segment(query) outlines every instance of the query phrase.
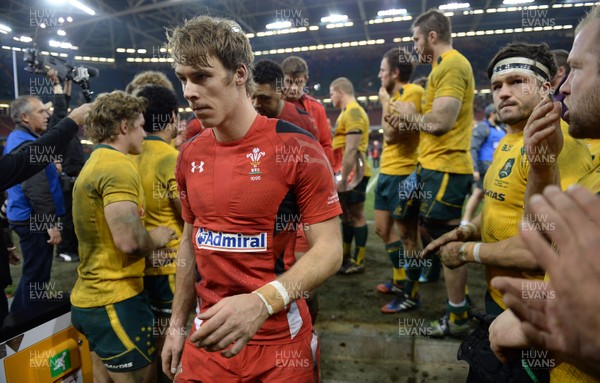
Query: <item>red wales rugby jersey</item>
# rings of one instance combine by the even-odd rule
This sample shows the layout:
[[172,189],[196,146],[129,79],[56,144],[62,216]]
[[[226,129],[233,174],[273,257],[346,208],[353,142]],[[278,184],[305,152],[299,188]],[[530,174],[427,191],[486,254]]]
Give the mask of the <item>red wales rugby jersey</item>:
[[[224,143],[217,142],[212,129],[208,129],[188,143],[184,144],[178,160],[176,176],[181,196],[183,220],[194,226],[193,241],[200,280],[196,288],[200,304],[199,311],[203,312],[223,298],[251,292],[271,281],[295,264],[294,247],[298,225],[319,223],[337,216],[341,211],[330,164],[320,144],[302,129],[282,120],[271,119],[258,115],[247,133],[240,140]],[[306,336],[311,329],[309,313],[304,300],[297,300],[267,320],[249,344],[266,344],[285,343],[296,337]],[[196,318],[195,327],[201,326],[201,321]]]

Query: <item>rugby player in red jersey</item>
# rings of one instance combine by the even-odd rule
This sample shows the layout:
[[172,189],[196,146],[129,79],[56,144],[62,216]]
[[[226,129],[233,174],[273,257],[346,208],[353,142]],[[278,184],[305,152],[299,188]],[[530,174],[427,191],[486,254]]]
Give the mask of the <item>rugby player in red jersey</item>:
[[[182,84],[185,98],[207,130],[182,146],[176,172],[185,224],[177,259],[176,289],[170,326],[162,355],[164,371],[178,382],[237,382],[241,380],[279,382],[314,382],[311,323],[303,297],[337,271],[341,263],[341,240],[337,220],[341,211],[330,165],[322,148],[317,141],[303,130],[282,120],[269,119],[256,113],[249,98],[253,91],[253,55],[248,39],[236,23],[227,19],[199,16],[168,32],[168,46],[174,59],[176,73]],[[307,226],[306,235],[311,248],[297,263],[294,255],[295,229],[300,220]],[[301,152],[299,160],[277,162],[276,152],[285,148]],[[188,340],[183,329],[195,303],[197,313]]]
[[324,106],[316,99],[306,93],[306,85],[308,81],[308,66],[305,60],[297,56],[288,56],[282,63],[282,68],[284,72],[284,87],[283,89],[286,101],[291,102],[307,112],[313,117],[317,125],[319,134],[317,138],[323,147],[328,158],[333,166],[334,164],[334,154],[331,146],[332,142],[332,138],[331,127],[327,120],[327,116]]
[[272,118],[282,119],[291,123],[309,132],[316,138],[318,138],[318,132],[315,121],[308,112],[289,102],[284,100],[282,92],[282,87],[284,76],[280,65],[272,60],[261,60],[255,63],[255,67],[253,73],[254,80],[256,84],[252,98],[253,106],[259,114]]

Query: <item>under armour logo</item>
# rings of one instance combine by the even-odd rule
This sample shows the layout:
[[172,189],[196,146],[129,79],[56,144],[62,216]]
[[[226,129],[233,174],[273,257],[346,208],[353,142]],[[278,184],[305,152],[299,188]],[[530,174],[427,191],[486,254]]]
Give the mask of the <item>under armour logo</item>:
[[202,161],[201,160],[199,166],[198,164],[197,166],[195,161],[191,163],[191,172],[194,173],[197,169],[199,173],[203,172],[203,168],[204,162]]

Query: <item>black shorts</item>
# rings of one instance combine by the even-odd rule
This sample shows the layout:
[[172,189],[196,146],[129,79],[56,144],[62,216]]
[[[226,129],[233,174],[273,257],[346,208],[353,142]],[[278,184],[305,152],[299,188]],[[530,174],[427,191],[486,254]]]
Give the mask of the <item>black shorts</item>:
[[369,176],[364,176],[360,183],[353,189],[351,191],[342,193],[340,195],[340,202],[346,206],[351,206],[360,203],[364,202],[366,199],[366,191],[368,182],[370,178]]

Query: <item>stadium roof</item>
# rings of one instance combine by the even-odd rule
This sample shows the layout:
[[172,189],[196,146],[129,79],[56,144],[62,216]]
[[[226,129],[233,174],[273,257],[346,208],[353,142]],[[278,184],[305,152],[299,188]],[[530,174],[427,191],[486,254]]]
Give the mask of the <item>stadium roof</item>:
[[[165,58],[169,56],[160,50],[165,40],[165,27],[178,25],[185,19],[201,13],[234,18],[249,36],[254,50],[260,55],[297,52],[326,49],[342,49],[353,46],[398,43],[410,44],[410,26],[415,17],[427,9],[446,5],[448,1],[432,0],[183,0],[4,0],[0,6],[0,33],[3,25],[11,29],[0,34],[0,40],[4,49],[31,47],[34,41],[41,49],[81,61],[91,61],[91,57],[110,60]],[[518,5],[503,4],[514,0],[472,0],[468,7],[447,11],[452,13],[453,32],[459,37],[471,37],[487,36],[499,33],[524,33],[535,30],[556,33],[572,32],[579,19],[595,2],[569,0],[553,1],[531,1]],[[284,29],[267,29],[267,24],[275,24],[270,26]],[[336,19],[325,19],[331,16],[341,16]]]

